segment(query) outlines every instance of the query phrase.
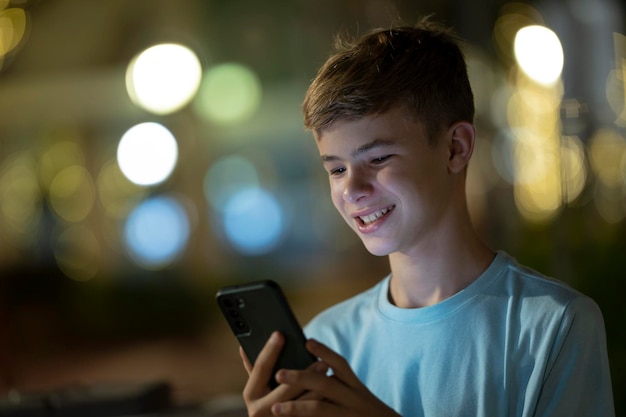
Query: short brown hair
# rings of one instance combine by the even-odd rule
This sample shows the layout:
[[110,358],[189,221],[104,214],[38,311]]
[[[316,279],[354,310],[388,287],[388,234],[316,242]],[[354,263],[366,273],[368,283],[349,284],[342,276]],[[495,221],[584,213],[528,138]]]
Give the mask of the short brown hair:
[[424,124],[431,142],[435,142],[439,131],[460,120],[473,122],[474,112],[473,96],[467,73],[464,55],[460,47],[460,41],[452,31],[433,23],[426,18],[413,27],[403,26],[387,29],[377,29],[355,41],[337,38],[336,51],[320,69],[308,89],[303,104],[304,124],[306,128],[318,132],[339,119],[356,119],[370,115],[383,113],[397,106],[404,106]]

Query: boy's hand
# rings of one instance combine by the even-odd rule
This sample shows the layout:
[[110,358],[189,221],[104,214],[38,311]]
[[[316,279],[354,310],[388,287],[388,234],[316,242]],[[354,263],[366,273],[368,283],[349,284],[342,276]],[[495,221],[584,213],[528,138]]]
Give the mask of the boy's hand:
[[[271,409],[272,405],[277,403],[294,400],[306,393],[305,390],[299,387],[281,384],[272,391],[268,384],[274,367],[278,357],[284,345],[284,338],[279,332],[274,332],[268,340],[266,344],[259,354],[253,367],[241,348],[239,349],[244,365],[249,377],[243,392],[243,398],[246,405],[249,417],[260,417],[273,416]],[[326,374],[328,367],[322,362],[316,362],[310,366],[307,370],[299,371],[305,374],[310,373],[318,373],[322,375]],[[307,398],[319,398],[312,394],[307,392]]]
[[273,404],[271,410],[274,416],[289,416],[296,417],[301,416],[348,417],[352,416],[357,417],[373,416],[378,417],[399,417],[399,415],[376,397],[363,385],[353,372],[345,359],[324,345],[310,338],[307,342],[308,350],[331,368],[334,374],[328,377],[325,373],[317,372],[290,370],[279,370],[276,376],[282,387],[290,392],[307,393],[296,399],[286,400],[272,397]]

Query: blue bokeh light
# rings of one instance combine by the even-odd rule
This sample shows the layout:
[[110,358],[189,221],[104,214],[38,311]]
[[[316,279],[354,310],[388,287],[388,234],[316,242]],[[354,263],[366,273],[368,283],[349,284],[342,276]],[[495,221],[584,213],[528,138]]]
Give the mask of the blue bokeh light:
[[204,182],[204,191],[206,199],[216,211],[223,212],[226,207],[226,202],[235,194],[243,189],[251,188],[255,188],[259,186],[259,174],[253,163],[248,159],[242,156],[234,154],[221,158],[212,165],[205,175]]
[[224,230],[228,239],[237,251],[251,255],[261,255],[269,252],[277,246],[282,235],[284,226],[283,211],[277,199],[270,193],[260,188],[247,188],[236,193],[226,202],[226,208],[223,213]]
[[127,246],[133,259],[142,266],[149,269],[159,269],[171,263],[182,253],[188,242],[190,231],[190,226],[187,214],[183,207],[178,201],[171,197],[160,196],[151,198],[138,205],[129,216],[125,225],[124,235]]

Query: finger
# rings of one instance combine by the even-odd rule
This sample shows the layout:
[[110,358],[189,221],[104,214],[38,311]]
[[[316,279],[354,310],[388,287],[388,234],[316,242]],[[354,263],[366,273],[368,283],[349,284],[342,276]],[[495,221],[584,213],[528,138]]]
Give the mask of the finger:
[[252,371],[252,365],[244,351],[242,347],[240,345],[239,349],[239,353],[243,363],[245,369],[249,377]]
[[316,400],[320,401],[325,400],[325,397],[320,394],[320,393],[312,391],[307,391],[296,399],[299,401],[311,401]]
[[333,376],[328,376],[324,373],[308,371],[290,370],[282,369],[277,372],[276,377],[281,386],[288,386],[300,389],[305,397],[320,398],[327,399],[332,402],[339,403],[343,403],[347,401],[354,401],[355,394],[355,390],[349,387],[341,381]]
[[308,350],[314,355],[318,357],[332,369],[335,376],[341,381],[347,385],[354,388],[361,388],[363,385],[354,373],[346,360],[341,356],[323,344],[314,339],[309,339],[306,345]]
[[277,381],[281,384],[273,391],[280,392],[276,397],[278,402],[297,398],[312,399],[323,399],[322,395],[311,392],[304,388],[299,384],[294,384],[282,383],[284,380],[282,375],[293,372],[305,374],[314,374],[318,375],[322,378],[326,378],[326,375],[329,368],[328,365],[320,361],[318,361],[310,365],[306,370],[294,371],[282,369],[277,372],[276,377]]
[[350,387],[334,376],[328,376],[313,372],[289,370],[282,370],[277,373],[277,379],[286,386],[299,387],[307,392],[294,401],[272,402],[271,410],[274,415],[279,416],[287,415],[292,417],[305,416],[320,416],[329,417],[338,416],[342,417],[371,415],[380,417],[385,416],[392,416],[399,417],[396,413],[375,396],[363,385],[357,388]]
[[[318,361],[308,366],[307,371],[323,375],[327,375],[329,369],[328,365],[321,361]],[[302,394],[298,397],[298,400],[321,400],[324,398],[319,394],[311,391],[301,390]],[[285,384],[281,384],[281,386],[289,386]]]
[[280,353],[284,345],[284,337],[278,332],[273,332],[261,351],[251,369],[248,380],[244,389],[244,396],[249,399],[256,399],[266,394],[269,390],[268,383],[272,375],[273,369]]
[[276,416],[300,416],[304,417],[309,416],[320,416],[331,417],[336,416],[345,417],[344,410],[333,404],[328,402],[315,400],[308,400],[306,401],[298,400],[296,401],[290,401],[273,404],[271,408],[272,414]]

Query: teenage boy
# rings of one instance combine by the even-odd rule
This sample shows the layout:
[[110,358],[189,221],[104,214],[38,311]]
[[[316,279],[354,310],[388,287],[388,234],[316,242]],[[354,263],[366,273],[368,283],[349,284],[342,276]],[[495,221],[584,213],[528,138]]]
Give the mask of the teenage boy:
[[303,107],[305,126],[312,131],[330,182],[331,198],[337,210],[372,254],[389,257],[391,273],[372,288],[321,313],[307,325],[308,349],[321,360],[306,371],[280,370],[275,376],[282,385],[271,391],[266,383],[285,339],[277,332],[271,337],[254,366],[242,355],[249,377],[243,394],[250,416],[434,416],[562,416],[613,417],[614,411],[603,318],[595,302],[564,284],[521,265],[503,251],[492,251],[477,237],[468,213],[465,190],[467,168],[475,143],[473,96],[458,39],[449,31],[425,20],[414,27],[398,27],[374,32],[342,47],[323,65],[306,94]]

